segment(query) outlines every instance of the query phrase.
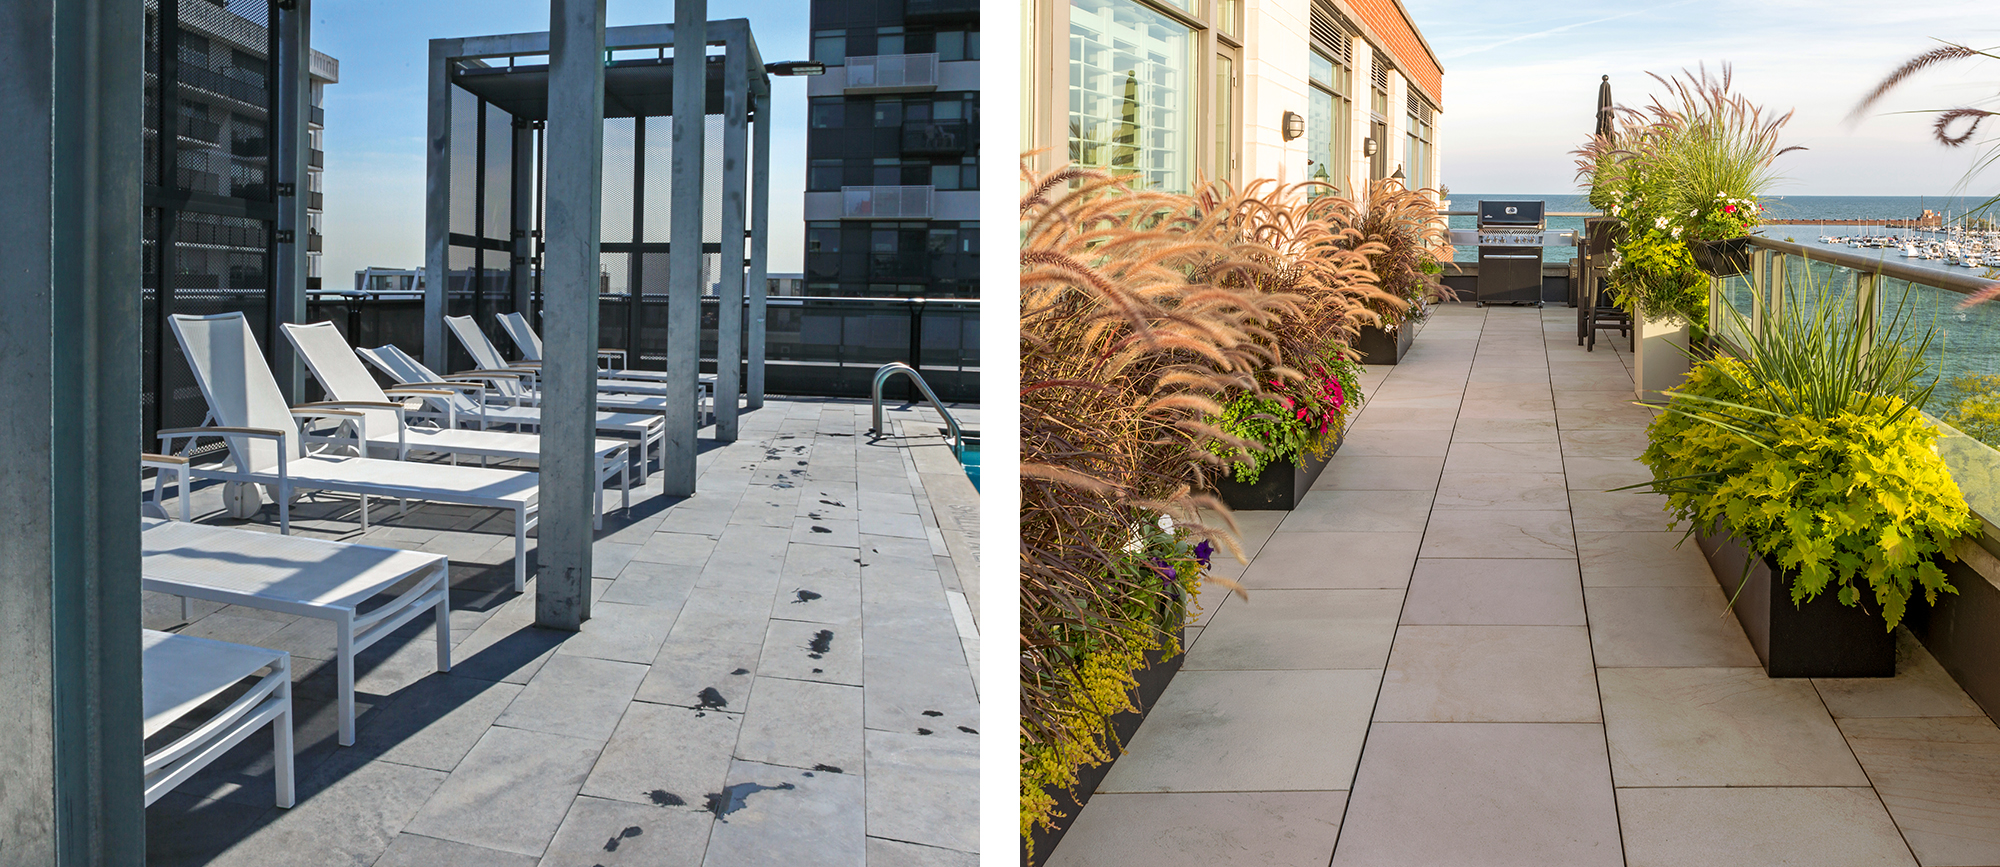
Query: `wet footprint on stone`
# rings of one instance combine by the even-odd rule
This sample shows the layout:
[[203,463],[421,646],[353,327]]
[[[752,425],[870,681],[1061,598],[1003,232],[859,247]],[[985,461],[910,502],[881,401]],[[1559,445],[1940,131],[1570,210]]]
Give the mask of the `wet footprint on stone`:
[[939,717],[943,715],[942,711],[932,710],[925,710],[921,714],[928,717]]
[[916,729],[916,733],[923,736],[927,736],[933,734],[932,730],[919,727],[921,728]]
[[657,806],[685,806],[685,800],[677,795],[662,789],[656,789],[646,794],[650,801]]
[[811,532],[817,534],[828,534],[833,533],[831,529],[823,526],[813,525],[810,528]]
[[961,732],[977,735],[978,734],[977,730],[971,728],[966,726],[961,725],[957,727]]
[[624,829],[620,834],[609,839],[603,848],[605,852],[616,852],[623,839],[633,838],[643,834],[642,828],[635,826],[631,826]]
[[821,659],[825,653],[829,652],[834,635],[831,630],[819,630],[813,637],[808,645],[809,657],[815,659]]
[[813,591],[802,589],[795,590],[796,599],[794,604],[810,602],[822,598],[822,595]]

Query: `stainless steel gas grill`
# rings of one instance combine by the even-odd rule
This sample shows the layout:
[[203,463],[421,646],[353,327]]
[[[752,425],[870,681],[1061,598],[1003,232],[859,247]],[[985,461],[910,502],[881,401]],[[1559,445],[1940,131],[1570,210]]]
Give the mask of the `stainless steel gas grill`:
[[1542,305],[1542,247],[1547,244],[1544,202],[1519,200],[1480,200],[1477,231],[1478,261],[1476,300],[1480,305],[1501,303]]

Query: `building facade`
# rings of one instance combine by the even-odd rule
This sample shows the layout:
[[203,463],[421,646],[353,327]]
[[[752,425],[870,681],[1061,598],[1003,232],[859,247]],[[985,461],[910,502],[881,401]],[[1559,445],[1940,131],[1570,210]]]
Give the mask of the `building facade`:
[[306,188],[308,221],[310,230],[308,246],[308,289],[316,290],[322,287],[323,180],[324,166],[324,88],[339,81],[339,61],[316,50],[310,53],[309,61],[310,79],[310,104],[308,122],[309,153]]
[[1240,184],[1259,178],[1324,181],[1343,195],[1360,197],[1370,180],[1399,176],[1412,188],[1441,187],[1436,129],[1442,118],[1442,68],[1399,0],[1030,0],[1025,6],[1023,135],[1041,170],[1072,162],[1140,175],[1144,184],[1162,190],[1187,191],[1206,178]]
[[[304,292],[318,282],[324,87],[338,80],[338,62],[309,48],[294,55],[303,69],[283,69],[278,59],[285,46],[306,41],[302,19],[279,27],[280,18],[306,5],[275,0],[145,0],[142,237],[146,430],[201,424],[205,406],[167,327],[168,315],[243,312],[271,354],[276,323],[300,314]],[[298,172],[283,151],[298,144],[300,128],[306,140]],[[288,129],[280,119],[287,111],[303,115]]]
[[827,74],[809,79],[809,127],[807,147],[805,294],[814,296],[971,298],[978,296],[979,76],[978,0],[902,0],[884,3],[817,0],[812,5],[813,59],[827,64]]

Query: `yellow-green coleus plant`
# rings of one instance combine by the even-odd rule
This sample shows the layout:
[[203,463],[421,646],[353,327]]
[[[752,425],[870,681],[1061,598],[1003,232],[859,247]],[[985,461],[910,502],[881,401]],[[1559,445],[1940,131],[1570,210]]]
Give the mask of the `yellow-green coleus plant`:
[[[1840,604],[1879,609],[1888,629],[1899,623],[1918,589],[1930,603],[1941,593],[1955,593],[1936,559],[1950,556],[1950,542],[1979,528],[1934,446],[1938,431],[1895,395],[1865,395],[1827,416],[1770,413],[1770,383],[1760,383],[1740,361],[1717,357],[1697,365],[1649,432],[1651,443],[1641,458],[1655,474],[1654,488],[1667,494],[1669,512],[1700,527],[1725,528],[1752,550],[1794,573],[1790,600],[1799,605],[1832,588]],[[1873,605],[1861,603],[1865,591]]]

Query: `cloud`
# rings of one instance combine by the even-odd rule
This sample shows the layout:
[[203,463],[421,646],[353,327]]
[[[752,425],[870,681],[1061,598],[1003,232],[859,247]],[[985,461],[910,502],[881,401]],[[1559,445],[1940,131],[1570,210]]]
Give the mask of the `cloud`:
[[1697,0],[1681,0],[1667,5],[1646,9],[1641,9],[1582,22],[1578,22],[1535,32],[1517,35],[1481,46],[1456,50],[1442,55],[1440,59],[1453,59],[1483,52],[1506,45],[1565,32],[1578,28],[1600,24],[1633,16],[1648,12],[1655,12],[1679,6],[1684,6]]

